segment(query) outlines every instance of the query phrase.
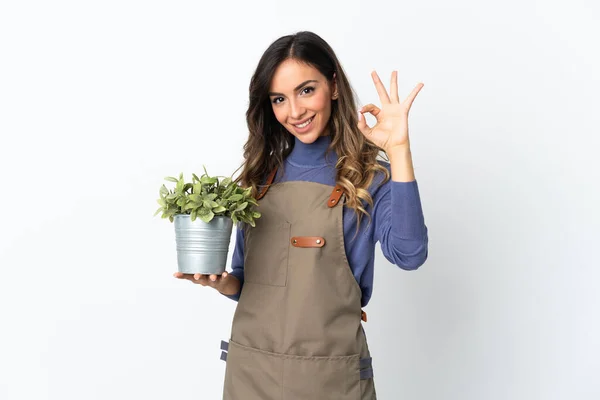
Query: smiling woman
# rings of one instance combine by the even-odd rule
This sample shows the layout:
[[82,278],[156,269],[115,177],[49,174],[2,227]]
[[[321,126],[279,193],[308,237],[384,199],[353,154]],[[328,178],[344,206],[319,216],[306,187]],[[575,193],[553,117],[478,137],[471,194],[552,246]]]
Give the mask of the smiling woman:
[[[238,302],[234,317],[229,341],[221,343],[222,357],[227,363],[224,386],[224,400],[305,399],[376,400],[372,360],[363,324],[367,319],[364,310],[372,294],[375,245],[378,241],[386,258],[403,269],[415,270],[425,262],[428,252],[428,238],[409,149],[407,115],[412,101],[422,86],[418,86],[404,102],[398,100],[396,74],[392,74],[392,85],[389,95],[375,72],[372,77],[382,103],[381,109],[371,104],[357,110],[353,91],[341,65],[330,46],[313,32],[300,32],[279,38],[264,53],[250,82],[250,102],[246,115],[249,133],[244,149],[243,169],[236,181],[249,188],[258,200],[261,217],[254,227],[245,224],[237,231],[231,271],[209,281],[197,277],[196,282],[214,287],[226,296]],[[373,127],[368,127],[361,112],[371,112],[379,122]],[[377,158],[382,150],[389,156],[390,164]],[[370,221],[361,224],[363,215]]]

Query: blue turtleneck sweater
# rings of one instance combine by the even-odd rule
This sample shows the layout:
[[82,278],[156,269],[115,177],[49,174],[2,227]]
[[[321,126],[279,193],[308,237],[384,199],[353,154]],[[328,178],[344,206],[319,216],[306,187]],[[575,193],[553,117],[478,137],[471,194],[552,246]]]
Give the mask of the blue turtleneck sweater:
[[[374,267],[374,257],[375,243],[379,242],[383,253],[387,260],[405,270],[415,270],[425,262],[428,252],[428,237],[423,215],[418,188],[416,180],[409,182],[397,182],[390,179],[379,187],[384,174],[378,173],[368,191],[373,199],[373,207],[368,206],[367,210],[372,217],[370,225],[367,217],[362,218],[358,233],[355,238],[357,220],[354,210],[348,207],[343,208],[343,226],[347,258],[354,276],[362,290],[362,307],[366,306],[372,294]],[[284,168],[278,170],[275,182],[294,181],[307,181],[316,182],[332,186],[336,186],[335,154],[325,152],[331,141],[330,136],[322,136],[310,144],[304,144],[296,138],[293,150],[285,160]],[[242,229],[236,229],[236,241],[232,261],[232,269],[230,273],[240,280],[243,291],[244,273],[244,235]],[[226,296],[237,301],[240,293]],[[382,165],[390,170],[389,162],[377,161]]]

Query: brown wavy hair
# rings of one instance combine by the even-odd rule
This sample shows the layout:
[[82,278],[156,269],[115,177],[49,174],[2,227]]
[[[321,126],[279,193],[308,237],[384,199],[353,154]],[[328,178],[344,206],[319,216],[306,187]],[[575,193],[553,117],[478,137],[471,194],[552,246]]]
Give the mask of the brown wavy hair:
[[333,85],[334,73],[339,97],[332,101],[332,108],[328,126],[331,137],[331,143],[328,150],[334,150],[338,157],[336,165],[336,181],[344,190],[346,197],[345,206],[354,208],[357,218],[357,233],[361,219],[365,214],[372,221],[365,204],[373,205],[373,200],[368,190],[378,171],[385,175],[380,185],[390,179],[390,174],[387,168],[377,162],[381,149],[367,140],[357,127],[357,97],[342,67],[330,45],[314,32],[302,31],[294,34],[280,37],[269,46],[260,59],[249,85],[249,105],[246,116],[249,133],[248,139],[244,146],[244,161],[240,167],[242,171],[236,182],[241,182],[242,187],[251,187],[253,196],[257,196],[268,174],[276,167],[283,168],[284,160],[294,147],[294,136],[276,120],[268,94],[273,76],[277,67],[284,61],[290,59],[304,63],[315,68],[327,78],[329,84]]

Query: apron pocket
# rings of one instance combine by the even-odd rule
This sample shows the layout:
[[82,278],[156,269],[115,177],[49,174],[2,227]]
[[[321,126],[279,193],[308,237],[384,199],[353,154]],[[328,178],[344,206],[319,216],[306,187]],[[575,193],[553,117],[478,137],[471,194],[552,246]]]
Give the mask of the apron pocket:
[[281,383],[282,377],[283,359],[274,354],[265,352],[240,345],[230,340],[227,358],[224,385],[223,400],[256,400],[277,399],[281,399],[282,387]]
[[274,353],[242,345],[230,339],[224,385],[224,400],[269,400],[274,399],[297,400],[361,400],[360,359],[358,354],[346,356],[320,356],[308,357]]
[[283,374],[283,398],[287,400],[327,400],[331,399],[340,400],[361,400],[361,393],[359,363],[359,354],[354,355],[331,357],[308,357],[288,356],[284,357]]
[[262,225],[258,224],[253,228],[248,228],[245,232],[245,238],[244,278],[244,282],[273,286],[286,286],[288,269],[288,260],[290,244],[291,224],[286,221]]

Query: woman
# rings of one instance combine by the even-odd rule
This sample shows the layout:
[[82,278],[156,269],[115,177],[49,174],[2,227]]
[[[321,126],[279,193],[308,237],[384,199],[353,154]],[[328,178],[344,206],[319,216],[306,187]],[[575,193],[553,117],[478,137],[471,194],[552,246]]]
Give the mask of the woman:
[[[223,358],[227,362],[223,398],[228,400],[307,399],[376,399],[370,354],[361,320],[366,322],[366,315],[362,310],[372,296],[374,245],[380,241],[385,258],[404,269],[414,270],[426,261],[428,240],[412,163],[408,133],[408,110],[423,85],[419,83],[403,103],[398,99],[397,72],[393,71],[389,96],[376,72],[371,74],[383,106],[367,105],[357,111],[353,91],[339,61],[328,44],[313,32],[301,32],[277,39],[264,53],[251,80],[247,122],[250,134],[245,146],[243,170],[237,181],[252,189],[259,202],[262,215],[254,228],[247,225],[238,230],[231,272],[216,276],[174,274],[179,278],[214,288],[237,302],[229,343],[222,342]],[[363,114],[369,112],[377,118],[377,125],[368,127]],[[389,163],[376,159],[381,149],[388,155]]]

